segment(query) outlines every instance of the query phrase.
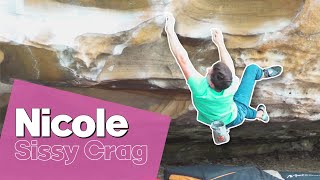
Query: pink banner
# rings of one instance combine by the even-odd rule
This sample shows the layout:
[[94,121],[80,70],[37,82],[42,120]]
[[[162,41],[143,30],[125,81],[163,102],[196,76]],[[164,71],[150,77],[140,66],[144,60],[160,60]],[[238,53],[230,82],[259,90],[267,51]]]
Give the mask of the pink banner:
[[156,179],[158,171],[171,118],[167,116],[97,99],[17,80],[15,80],[1,137],[0,146],[0,159],[1,179],[12,180],[68,180],[72,179],[81,180],[104,180],[108,179],[139,180]]

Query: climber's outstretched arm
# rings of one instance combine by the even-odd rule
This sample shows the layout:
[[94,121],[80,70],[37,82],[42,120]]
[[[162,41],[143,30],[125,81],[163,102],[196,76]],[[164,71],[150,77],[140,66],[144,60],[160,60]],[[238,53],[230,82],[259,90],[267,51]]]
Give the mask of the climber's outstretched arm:
[[222,32],[220,29],[211,29],[212,37],[212,41],[214,42],[218,49],[219,53],[220,60],[228,66],[231,71],[233,76],[235,76],[235,69],[233,61],[224,43],[224,40]]
[[166,25],[165,29],[167,33],[167,36],[170,49],[172,53],[180,67],[180,68],[182,71],[186,80],[188,80],[190,76],[195,75],[201,76],[201,75],[194,67],[191,61],[190,60],[187,52],[181,44],[175,32],[174,28],[175,22],[175,18],[171,15],[173,14],[168,14],[166,17]]

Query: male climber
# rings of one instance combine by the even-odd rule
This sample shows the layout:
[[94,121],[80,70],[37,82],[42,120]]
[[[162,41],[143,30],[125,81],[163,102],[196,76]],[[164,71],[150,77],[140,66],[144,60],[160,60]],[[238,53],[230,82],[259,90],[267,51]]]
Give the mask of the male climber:
[[229,133],[229,129],[241,125],[245,119],[252,120],[257,119],[267,124],[269,120],[265,105],[261,104],[255,109],[250,106],[251,98],[256,81],[267,79],[279,76],[282,72],[282,66],[274,66],[263,69],[254,64],[247,66],[242,77],[241,84],[235,73],[235,68],[232,59],[225,46],[222,32],[218,29],[211,29],[213,43],[217,46],[219,53],[220,60],[207,69],[207,73],[206,76],[202,76],[194,67],[191,62],[186,51],[179,41],[174,29],[175,19],[171,14],[166,14],[166,25],[165,29],[167,34],[168,41],[170,49],[178,64],[183,73],[192,94],[192,101],[198,113],[196,118],[199,122],[209,126],[215,121],[223,122]]

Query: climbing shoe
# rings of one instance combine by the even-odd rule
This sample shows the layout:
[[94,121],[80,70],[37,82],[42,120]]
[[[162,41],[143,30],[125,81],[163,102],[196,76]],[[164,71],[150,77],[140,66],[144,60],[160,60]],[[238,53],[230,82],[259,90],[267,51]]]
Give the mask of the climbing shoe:
[[269,122],[269,118],[268,114],[266,110],[266,106],[263,104],[259,104],[257,108],[257,111],[263,111],[263,114],[261,119],[260,120],[265,123],[268,123]]
[[273,78],[278,76],[281,75],[281,74],[283,70],[282,66],[276,65],[277,66],[273,66],[268,68],[263,69],[264,77],[266,79]]

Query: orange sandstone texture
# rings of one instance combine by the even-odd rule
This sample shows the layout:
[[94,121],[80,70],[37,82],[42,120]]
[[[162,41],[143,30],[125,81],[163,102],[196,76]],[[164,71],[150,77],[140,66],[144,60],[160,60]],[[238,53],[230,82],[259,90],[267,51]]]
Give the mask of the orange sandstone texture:
[[[181,41],[189,53],[190,58],[197,69],[204,75],[207,66],[218,60],[217,50],[210,39],[210,27],[220,27],[225,34],[226,44],[235,62],[237,73],[240,77],[245,66],[253,62],[263,67],[278,64],[284,66],[284,74],[279,78],[258,83],[253,98],[253,107],[259,103],[265,103],[273,121],[283,121],[302,120],[315,121],[320,119],[320,2],[316,0],[286,0],[282,1],[270,0],[265,1],[239,0],[215,1],[207,0],[193,0],[171,1],[166,0],[146,1],[141,0],[133,1],[106,1],[85,0],[81,1],[49,0],[26,0],[22,15],[5,14],[1,16],[11,21],[3,21],[0,31],[0,52],[0,82],[11,84],[14,77],[57,87],[68,86],[77,86],[68,90],[170,115],[173,119],[184,119],[186,123],[194,122],[195,112],[191,104],[188,90],[180,70],[170,52],[164,30],[163,12],[171,11],[177,18],[177,31]],[[106,88],[128,90],[113,92],[108,97]]]

